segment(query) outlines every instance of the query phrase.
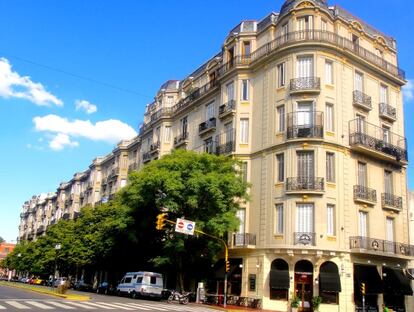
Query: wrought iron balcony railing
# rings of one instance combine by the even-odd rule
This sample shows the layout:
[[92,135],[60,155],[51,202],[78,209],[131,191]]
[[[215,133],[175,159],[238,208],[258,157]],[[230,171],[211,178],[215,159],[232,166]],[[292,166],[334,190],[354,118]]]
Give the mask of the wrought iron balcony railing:
[[320,78],[318,77],[304,77],[300,78],[290,79],[290,92],[292,93],[296,93],[302,91],[320,91]]
[[379,106],[379,113],[380,117],[388,119],[394,121],[397,119],[396,112],[396,108],[393,107],[385,103],[380,103]]
[[308,112],[295,112],[287,114],[287,139],[298,139],[319,138],[323,138],[323,112],[312,111]]
[[156,142],[151,144],[150,147],[150,152],[154,153],[159,152],[160,146],[160,141],[158,141]]
[[174,145],[180,145],[184,143],[188,140],[189,136],[189,133],[188,132],[184,132],[174,138]]
[[371,97],[360,91],[356,90],[354,91],[353,92],[353,103],[354,105],[362,108],[367,110],[371,110],[372,108],[372,101]]
[[374,203],[378,202],[377,201],[377,197],[376,190],[360,185],[354,185],[354,190],[353,188],[354,194],[354,200],[359,200],[366,201]]
[[323,192],[324,190],[324,178],[318,177],[291,177],[286,179],[286,190],[287,192],[298,191],[310,191]]
[[294,245],[308,245],[315,246],[316,242],[316,233],[310,232],[295,232],[294,235]]
[[385,208],[394,209],[400,211],[402,210],[402,197],[396,196],[392,194],[386,193],[382,193],[382,207]]
[[147,161],[151,160],[152,156],[153,153],[151,152],[145,152],[144,154],[143,152],[142,159],[143,157],[143,162],[147,162]]
[[256,245],[256,234],[248,233],[234,233],[233,236],[233,246],[241,246]]
[[201,134],[208,131],[208,130],[215,129],[216,125],[216,119],[217,118],[213,117],[208,120],[204,122],[200,123],[199,128],[199,134]]
[[236,136],[236,132],[235,129],[230,129],[226,131],[217,135],[216,138],[216,154],[218,155],[231,153],[235,151],[236,144],[235,143],[236,139],[235,134]]
[[230,113],[234,112],[236,108],[236,102],[235,100],[231,100],[219,106],[219,117],[221,118],[228,115]]
[[362,146],[370,150],[379,152],[396,158],[396,162],[407,161],[408,157],[406,147],[406,139],[403,137],[390,131],[386,131],[379,127],[357,118],[349,122],[350,142],[350,146]]
[[414,246],[406,244],[379,239],[359,236],[350,237],[350,249],[359,251],[364,250],[381,253],[388,253],[407,256],[414,256]]
[[152,114],[151,113],[151,118],[150,116],[151,123],[154,123],[162,118],[167,118],[172,117],[173,111],[172,107],[164,107],[162,108],[161,108]]

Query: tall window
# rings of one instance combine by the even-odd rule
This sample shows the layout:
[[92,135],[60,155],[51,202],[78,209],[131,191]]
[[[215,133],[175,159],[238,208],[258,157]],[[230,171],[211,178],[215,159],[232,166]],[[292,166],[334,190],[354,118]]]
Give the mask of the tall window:
[[313,77],[313,57],[311,56],[307,56],[303,57],[298,57],[297,60],[297,78],[306,78]]
[[326,103],[325,120],[326,118],[326,130],[332,132],[334,131],[334,105],[330,103]]
[[281,154],[276,155],[277,159],[277,166],[278,170],[277,175],[277,182],[283,182],[284,180],[284,155],[283,153]]
[[327,235],[330,236],[334,236],[335,234],[335,205],[329,204],[327,206]]
[[303,233],[313,233],[314,229],[314,208],[313,204],[297,204],[296,226],[296,232]]
[[234,100],[234,83],[232,82],[226,85],[226,91],[227,101],[230,102],[232,100]]
[[248,163],[246,162],[242,162],[241,165],[240,172],[243,182],[247,182],[248,168]]
[[393,194],[393,183],[392,172],[388,170],[385,170],[384,173],[384,183],[385,193],[388,194]]
[[215,113],[215,111],[214,102],[212,102],[206,105],[206,120],[210,120],[209,119],[214,117]]
[[360,186],[367,187],[367,167],[366,163],[358,162],[358,185]]
[[247,118],[243,118],[241,119],[240,120],[240,130],[241,128],[240,135],[240,143],[244,144],[248,144],[249,142],[249,119]]
[[158,127],[157,126],[156,131],[155,135],[156,137],[155,139],[157,143],[160,142],[160,134],[161,130],[160,127]]
[[288,39],[289,28],[289,24],[287,23],[285,23],[281,28],[281,36],[282,40],[283,40],[287,41]]
[[245,56],[249,56],[251,52],[251,45],[250,41],[243,41],[243,55]]
[[326,176],[327,182],[335,182],[335,154],[333,153],[327,152],[326,155]]
[[245,233],[245,209],[239,209],[236,213],[236,215],[240,222],[239,224],[238,233]]
[[393,242],[394,240],[394,219],[392,218],[387,217],[386,220],[386,240],[390,242]]
[[360,133],[365,133],[366,131],[366,120],[365,116],[359,115],[358,114],[356,120],[357,132]]
[[321,29],[323,32],[327,31],[327,21],[323,20],[321,20]]
[[364,84],[363,82],[364,78],[362,73],[356,71],[355,74],[354,84],[355,83],[354,89],[357,91],[363,92],[364,90]]
[[211,154],[215,151],[213,149],[214,147],[213,142],[214,144],[212,137],[209,138],[204,141],[205,148],[205,152]]
[[188,130],[188,117],[186,116],[181,119],[181,134],[186,134]]
[[368,232],[367,229],[367,223],[368,213],[363,211],[359,211],[359,236],[363,237],[367,237]]
[[285,86],[285,78],[286,80],[285,74],[286,76],[285,69],[285,63],[282,63],[277,66],[278,80],[278,87],[282,87]]
[[388,103],[388,90],[387,86],[381,84],[380,87],[380,103]]
[[241,82],[241,87],[242,91],[241,98],[242,101],[248,101],[249,99],[249,80],[247,79],[243,79]]
[[390,138],[390,127],[384,125],[382,126],[383,136],[383,141],[386,143],[391,143]]
[[298,31],[304,31],[308,30],[313,29],[313,16],[309,15],[311,16],[305,16],[297,19],[297,21]]
[[283,105],[277,107],[277,111],[278,127],[278,132],[284,132],[285,130],[285,106]]
[[308,152],[309,151],[305,152],[300,151],[302,152],[297,152],[297,160],[298,176],[299,180],[306,182],[306,181],[313,180],[314,176],[314,154],[312,151]]
[[328,84],[332,85],[334,84],[333,77],[333,62],[329,60],[325,60],[325,83]]
[[171,139],[171,126],[166,126],[165,129],[164,138],[166,143],[169,143]]
[[284,232],[284,213],[283,204],[278,204],[275,206],[276,210],[276,214],[275,233],[278,234],[283,234]]

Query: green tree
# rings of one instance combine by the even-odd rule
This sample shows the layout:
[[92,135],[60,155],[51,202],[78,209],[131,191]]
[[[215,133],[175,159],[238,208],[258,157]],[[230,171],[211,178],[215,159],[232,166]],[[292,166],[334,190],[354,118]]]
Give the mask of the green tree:
[[[156,215],[162,210],[167,210],[169,219],[174,220],[179,216],[196,222],[196,228],[210,234],[225,238],[227,233],[236,230],[238,223],[236,213],[242,202],[247,200],[247,184],[243,182],[237,170],[239,163],[232,158],[207,154],[199,154],[182,150],[178,150],[145,166],[140,172],[132,173],[129,178],[130,183],[120,194],[119,199],[121,204],[130,207],[136,221],[136,237],[141,246],[151,244],[154,251],[151,255],[151,260],[156,266],[166,269],[172,269],[177,272],[177,278],[178,286],[183,290],[185,277],[189,273],[195,278],[204,271],[199,268],[209,268],[212,262],[216,262],[219,252],[223,250],[221,243],[204,236],[189,237],[175,232],[170,224],[165,231],[159,232],[155,231],[155,223]],[[154,241],[148,240],[152,236],[158,239]],[[145,246],[147,251],[151,246]]]

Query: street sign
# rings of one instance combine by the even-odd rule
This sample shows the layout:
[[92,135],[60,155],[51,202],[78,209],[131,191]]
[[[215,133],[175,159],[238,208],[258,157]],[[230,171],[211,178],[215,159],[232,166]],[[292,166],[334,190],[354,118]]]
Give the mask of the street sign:
[[195,223],[195,222],[179,218],[177,218],[176,224],[175,231],[181,233],[188,235],[194,235]]

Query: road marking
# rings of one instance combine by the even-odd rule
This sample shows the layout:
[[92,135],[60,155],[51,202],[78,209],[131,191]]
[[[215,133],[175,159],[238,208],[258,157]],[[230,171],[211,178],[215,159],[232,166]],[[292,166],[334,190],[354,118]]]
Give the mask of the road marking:
[[6,301],[4,302],[11,306],[18,309],[31,309],[31,308],[16,301]]
[[96,307],[88,306],[84,304],[86,303],[81,303],[69,301],[65,301],[66,304],[75,305],[73,306],[80,307],[86,309],[91,309],[96,310]]
[[127,305],[133,307],[137,309],[150,311],[154,308],[152,307],[147,307],[147,306],[136,303],[130,303],[126,304],[123,305]]
[[103,306],[99,304],[91,302],[84,302],[84,304],[86,304],[90,306],[96,307],[104,309],[108,309],[112,310],[114,309],[113,307]]
[[54,308],[43,304],[39,302],[33,301],[26,301],[24,302],[30,305],[32,305],[41,309],[47,310],[54,309]]
[[0,310],[5,310],[7,308],[0,305]]
[[53,305],[57,307],[59,307],[65,309],[75,309],[75,308],[61,303],[56,301],[46,301],[46,303]]
[[124,307],[123,308],[122,303],[110,303],[102,302],[98,302],[96,303],[101,304],[109,307],[118,308],[124,310],[134,310],[133,308],[129,307]]

